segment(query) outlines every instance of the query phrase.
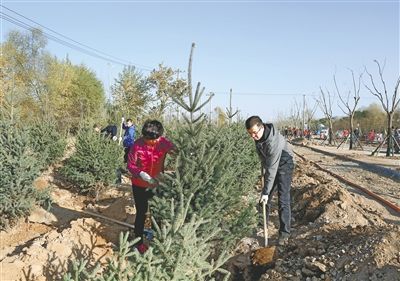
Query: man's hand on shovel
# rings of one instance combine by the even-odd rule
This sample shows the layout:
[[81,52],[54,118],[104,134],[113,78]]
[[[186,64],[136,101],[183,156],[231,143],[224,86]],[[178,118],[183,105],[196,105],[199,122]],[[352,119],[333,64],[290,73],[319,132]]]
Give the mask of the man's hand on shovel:
[[269,199],[268,195],[262,194],[261,195],[261,196],[259,200],[259,204],[267,204],[268,202],[268,197]]

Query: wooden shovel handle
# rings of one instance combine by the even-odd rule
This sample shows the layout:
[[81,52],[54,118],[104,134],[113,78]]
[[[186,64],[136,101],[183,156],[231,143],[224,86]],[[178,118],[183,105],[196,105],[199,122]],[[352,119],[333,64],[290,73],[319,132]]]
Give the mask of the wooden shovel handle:
[[[268,231],[266,217],[266,202],[262,202],[263,208],[263,221],[264,229],[265,247],[269,246],[268,245]],[[261,188],[264,188],[264,176],[265,170],[264,172],[264,168],[261,164]]]
[[266,248],[268,245],[268,230],[266,218],[266,202],[263,201],[262,203],[263,207],[263,220],[264,230],[265,246]]

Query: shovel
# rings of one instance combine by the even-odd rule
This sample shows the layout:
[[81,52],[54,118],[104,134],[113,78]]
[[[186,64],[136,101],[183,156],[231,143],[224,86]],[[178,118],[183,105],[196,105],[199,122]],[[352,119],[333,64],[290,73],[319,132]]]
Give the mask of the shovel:
[[145,219],[144,232],[143,232],[145,239],[146,237],[147,242],[150,242],[152,239],[153,241],[154,233],[152,229],[151,215],[150,210],[150,208],[149,205],[147,211],[145,215]]
[[252,255],[252,261],[253,265],[260,266],[264,266],[272,264],[275,256],[275,246],[268,247],[268,234],[267,217],[268,217],[269,221],[269,207],[268,210],[268,216],[267,215],[266,207],[266,203],[264,202],[262,203],[263,207],[263,214],[264,236],[265,240],[264,243],[264,247],[256,250]]

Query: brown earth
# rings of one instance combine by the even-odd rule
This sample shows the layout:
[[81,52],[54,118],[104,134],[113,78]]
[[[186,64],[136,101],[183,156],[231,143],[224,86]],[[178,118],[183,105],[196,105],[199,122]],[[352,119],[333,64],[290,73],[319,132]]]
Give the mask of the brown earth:
[[[277,247],[277,254],[273,265],[267,267],[251,265],[250,258],[251,253],[263,244],[263,230],[260,226],[254,236],[243,238],[238,244],[233,257],[226,265],[232,273],[232,280],[400,280],[400,215],[360,192],[340,182],[308,163],[298,159],[293,181],[293,226],[291,238],[287,246]],[[21,220],[12,228],[0,233],[1,244],[0,255],[0,280],[60,280],[64,271],[71,266],[71,260],[87,256],[93,265],[96,261],[101,263],[113,254],[118,243],[118,237],[121,231],[129,231],[126,227],[83,214],[82,211],[89,210],[131,224],[133,223],[135,210],[132,206],[131,195],[128,179],[124,178],[124,184],[118,188],[113,188],[103,195],[98,202],[88,197],[77,195],[58,174],[57,167],[48,169],[35,183],[38,188],[51,187],[55,204],[49,212],[39,210],[26,220]],[[277,206],[273,206],[269,225],[270,243],[276,246],[278,221]],[[389,184],[397,185],[379,175],[374,175],[382,193]],[[330,165],[339,165],[330,158],[320,154],[319,158],[313,154],[314,160]],[[361,169],[352,171],[353,178],[364,179],[372,176]],[[392,196],[400,199],[400,189],[391,188]],[[365,156],[353,156],[361,158]],[[252,196],[257,197],[256,192]]]
[[0,232],[1,245],[0,254],[0,280],[61,280],[64,273],[72,266],[71,261],[86,257],[93,265],[97,262],[103,263],[112,255],[118,244],[120,232],[128,232],[129,228],[98,218],[89,216],[82,211],[88,210],[130,224],[134,222],[135,209],[132,205],[128,179],[124,178],[124,184],[118,188],[109,189],[96,203],[93,198],[80,195],[73,191],[58,174],[53,166],[34,182],[35,187],[41,189],[48,187],[52,189],[52,197],[54,204],[49,212],[39,208],[35,209],[28,218],[19,220],[10,230]]
[[[400,214],[376,201],[367,195],[349,186],[339,182],[324,172],[320,171],[313,165],[298,159],[293,181],[293,197],[292,213],[293,217],[292,234],[288,245],[278,248],[278,253],[273,266],[258,267],[251,264],[250,256],[263,242],[262,236],[264,231],[260,228],[257,236],[244,238],[236,250],[236,255],[229,263],[230,269],[234,276],[233,280],[388,280],[400,280]],[[334,169],[342,161],[322,155],[317,155],[296,147],[295,151],[300,152],[324,165]],[[400,185],[392,180],[375,174],[381,180],[374,183],[376,188],[383,193],[390,184],[397,186],[396,190],[388,189],[394,193],[393,197],[400,198]],[[276,207],[272,215],[272,221],[269,225],[272,243],[276,245],[278,221]],[[371,175],[362,169],[355,169],[350,171],[354,179],[358,179],[362,184],[364,178],[368,182]],[[386,162],[387,158],[381,161]]]

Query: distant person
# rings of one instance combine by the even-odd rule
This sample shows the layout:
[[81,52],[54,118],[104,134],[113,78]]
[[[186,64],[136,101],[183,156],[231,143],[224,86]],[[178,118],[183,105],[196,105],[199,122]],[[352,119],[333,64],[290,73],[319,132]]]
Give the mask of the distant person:
[[308,129],[307,130],[306,138],[309,140],[311,140],[311,131],[312,130]]
[[272,195],[277,189],[278,195],[278,209],[280,225],[279,228],[279,236],[278,245],[285,245],[289,239],[291,224],[291,204],[290,195],[292,176],[294,165],[292,150],[291,146],[285,139],[276,129],[272,123],[263,123],[260,117],[256,116],[252,116],[245,121],[246,129],[250,136],[255,142],[257,152],[261,161],[262,166],[264,170],[264,183],[259,202],[267,205],[269,210],[271,202]]
[[383,140],[383,133],[381,132],[376,134],[378,143],[381,143]]
[[357,125],[357,126],[354,130],[353,132],[355,137],[355,141],[359,140],[359,139],[361,135],[361,128],[360,130],[359,125]]
[[369,144],[373,144],[375,140],[375,130],[373,129],[372,128],[368,134],[367,139],[367,143]]
[[[104,128],[105,129],[100,129],[100,126],[97,124],[94,125],[94,130],[98,133],[102,134],[106,139],[109,139],[113,141],[117,141],[118,137],[117,136],[117,126],[115,125],[109,125]],[[116,171],[116,184],[120,184],[121,182],[121,173],[120,168],[117,168]]]
[[109,138],[116,142],[117,139],[117,126],[115,125],[109,125],[104,128],[105,129],[100,129],[99,125],[95,124],[94,127],[95,131],[100,133],[104,135],[107,138]]
[[136,237],[140,237],[140,240],[136,246],[140,253],[144,253],[147,249],[147,247],[143,242],[143,238],[145,217],[148,207],[148,201],[153,195],[151,189],[157,186],[158,183],[157,178],[164,169],[164,161],[167,153],[170,153],[175,147],[171,141],[162,136],[164,129],[161,123],[156,120],[149,120],[144,123],[142,130],[142,137],[135,141],[130,151],[129,151],[127,168],[131,172],[132,176],[131,181],[136,210],[136,215],[134,232]]
[[127,163],[128,161],[128,156],[130,148],[133,146],[135,139],[135,127],[133,124],[132,119],[128,118],[125,123],[124,121],[124,117],[122,117],[122,129],[124,129],[125,130],[123,138],[123,146],[125,151],[124,156],[124,162]]
[[285,127],[284,130],[284,137],[287,139],[289,135],[289,131],[288,127]]

